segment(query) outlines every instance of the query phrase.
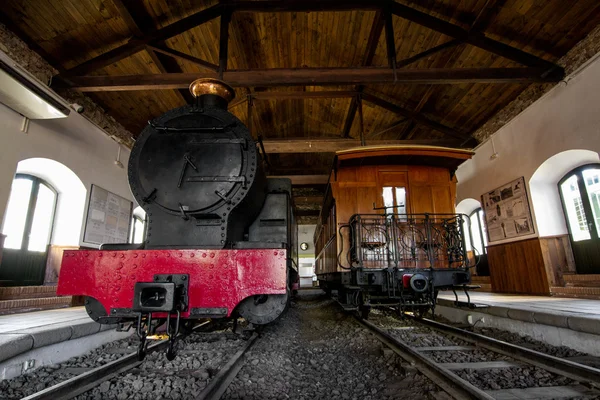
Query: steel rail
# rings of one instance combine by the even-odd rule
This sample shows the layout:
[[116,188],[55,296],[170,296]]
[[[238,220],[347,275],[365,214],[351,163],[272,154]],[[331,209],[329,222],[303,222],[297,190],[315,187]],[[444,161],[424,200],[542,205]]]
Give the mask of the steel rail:
[[523,347],[451,326],[427,319],[420,319],[413,316],[407,315],[418,323],[468,342],[473,343],[480,347],[485,348],[491,351],[515,358],[528,364],[537,366],[554,373],[582,382],[587,382],[597,387],[600,387],[600,369],[595,368],[568,360],[546,354]]
[[[137,353],[135,352],[121,358],[81,374],[23,398],[20,400],[47,400],[68,399],[74,397],[87,391],[107,380],[130,369],[134,368],[143,362],[137,360]],[[164,349],[168,346],[168,340],[164,340],[148,346],[147,354]]]
[[[104,365],[90,370],[64,381],[43,390],[39,391],[21,399],[22,400],[48,400],[69,399],[86,392],[106,381],[126,371],[134,368],[140,365],[143,361],[138,361],[137,352],[134,352]],[[169,345],[169,340],[162,340],[147,347],[147,354],[165,349]],[[210,323],[210,321],[206,321],[194,327],[193,331],[197,331]]]
[[222,367],[218,373],[198,396],[196,399],[201,400],[218,400],[222,395],[244,365],[245,354],[255,342],[258,337],[257,333],[254,333],[248,340],[244,347],[237,352],[227,363],[226,365]]
[[370,322],[356,316],[357,320],[366,327],[382,342],[390,348],[401,357],[409,362],[424,375],[430,379],[437,385],[457,400],[462,399],[481,399],[490,400],[494,398],[482,390],[476,387],[449,370],[432,361],[415,350],[405,343],[393,337]]

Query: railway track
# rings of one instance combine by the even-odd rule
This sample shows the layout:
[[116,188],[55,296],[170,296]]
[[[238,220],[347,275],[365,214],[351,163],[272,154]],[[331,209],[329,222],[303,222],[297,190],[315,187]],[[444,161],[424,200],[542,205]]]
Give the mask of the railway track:
[[[138,361],[136,352],[132,352],[116,360],[96,368],[90,369],[76,376],[23,398],[23,400],[43,400],[70,399],[79,396],[86,398],[93,395],[92,391],[106,382],[110,385],[109,380],[124,380],[126,375],[136,371],[142,374],[155,374],[157,369],[150,367],[149,371],[143,371],[144,361]],[[218,400],[244,364],[245,354],[258,339],[258,333],[253,333],[251,337],[243,343],[202,389],[188,392],[184,398],[194,398],[202,400]],[[168,343],[167,339],[148,346],[148,355],[167,349]],[[198,358],[201,351],[183,349],[178,357]],[[104,391],[101,394],[102,398],[118,398],[117,394]],[[190,375],[190,370],[178,371],[183,375]],[[165,376],[173,375],[173,371],[169,372],[165,368]],[[161,397],[157,394],[156,398]]]
[[[413,325],[386,329],[378,326],[372,322],[356,317],[362,324],[382,342],[400,356],[409,362],[420,372],[429,378],[455,399],[489,399],[512,400],[517,399],[600,398],[600,370],[578,362],[553,356],[427,319],[412,318]],[[554,382],[566,381],[569,383],[542,387],[537,386],[491,389],[485,385],[475,384],[469,378],[469,371],[476,375],[480,371],[494,371],[494,375],[506,371],[513,376],[514,369],[523,371],[533,367],[542,369],[559,377]],[[467,362],[441,362],[435,355],[441,353],[458,352],[466,354]],[[427,335],[441,335],[440,345],[426,346],[419,339]],[[472,361],[481,356],[482,352],[489,352],[483,358],[499,358],[500,360]],[[418,346],[408,344],[409,342],[422,344]]]

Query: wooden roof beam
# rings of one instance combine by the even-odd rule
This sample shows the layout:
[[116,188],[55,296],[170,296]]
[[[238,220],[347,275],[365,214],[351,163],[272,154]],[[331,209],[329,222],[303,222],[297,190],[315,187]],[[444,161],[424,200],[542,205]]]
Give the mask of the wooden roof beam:
[[133,38],[127,43],[89,60],[60,74],[59,76],[66,77],[81,75],[97,70],[132,55],[145,49],[148,44],[165,40],[177,35],[220,16],[222,11],[222,6],[217,4],[180,20],[146,35],[140,38]]
[[[372,63],[386,20],[383,11],[379,10],[375,15],[369,35],[366,47],[366,52],[361,66],[370,66]],[[358,99],[355,95],[350,104],[342,133],[342,137],[349,138],[350,131],[358,108]],[[364,85],[358,85],[355,89],[358,95],[360,93],[364,90]]]
[[[238,70],[228,70],[223,73],[223,79],[233,87],[244,87],[261,86],[265,87],[282,86],[315,86],[386,83],[399,84],[446,84],[469,83],[510,83],[553,82],[557,80],[557,76],[542,76],[545,70],[534,68],[448,68],[426,69],[403,69],[394,71],[385,67],[375,67],[359,68],[310,68]],[[179,89],[186,89],[191,82],[200,76],[196,73],[170,73],[162,74],[83,76],[71,77],[66,80],[54,79],[54,87],[66,87],[84,92]],[[218,74],[211,72],[202,75],[206,77],[218,78]]]
[[[139,25],[122,0],[112,0],[112,2],[121,17],[125,22],[130,31],[135,35],[139,37],[143,36],[145,33]],[[152,48],[146,46],[146,51],[158,69],[162,73],[177,72],[181,72],[181,70],[175,71],[167,68]],[[178,90],[175,92],[184,104],[188,104],[192,102],[193,98],[189,92],[190,91]]]
[[379,10],[388,4],[388,0],[347,0],[343,1],[337,0],[263,0],[259,1],[230,1],[222,4],[233,12],[267,12],[271,13],[278,12],[323,12],[342,11],[365,10]]
[[355,97],[358,93],[355,91],[346,91],[341,90],[337,91],[274,91],[252,92],[251,97],[255,100],[275,100],[298,99],[307,99],[330,98],[348,98]]
[[[264,139],[263,143],[265,150],[268,154],[287,153],[332,153],[343,150],[360,147],[362,143],[357,139],[314,139],[299,138],[295,139]],[[370,146],[409,145],[427,145],[449,147],[457,147],[462,139],[458,140],[454,139],[439,140],[435,139],[421,140],[367,140],[365,145]]]
[[392,1],[389,6],[394,14],[400,17],[411,21],[466,43],[527,66],[544,69],[546,75],[558,80],[564,78],[564,69],[556,64],[501,42],[486,37],[483,33],[468,31],[459,26],[422,12],[399,3]]
[[426,126],[430,128],[459,139],[466,139],[470,138],[470,135],[463,133],[439,123],[438,123],[427,118],[420,114],[410,111],[378,97],[364,92],[363,97],[364,100],[381,107],[414,121],[415,123]]
[[146,46],[148,48],[156,52],[160,53],[179,59],[190,62],[194,64],[212,71],[218,71],[219,67],[218,65],[209,62],[176,50],[167,47],[159,44],[154,43]]

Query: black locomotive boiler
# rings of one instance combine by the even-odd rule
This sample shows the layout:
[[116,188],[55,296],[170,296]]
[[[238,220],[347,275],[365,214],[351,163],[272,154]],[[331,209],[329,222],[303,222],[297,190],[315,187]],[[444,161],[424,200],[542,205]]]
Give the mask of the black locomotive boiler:
[[128,178],[132,194],[147,213],[147,232],[144,244],[103,244],[99,250],[66,251],[64,256],[58,286],[59,295],[86,295],[86,308],[91,318],[103,324],[134,321],[142,341],[140,351],[143,355],[145,338],[157,325],[167,322],[167,332],[173,342],[181,321],[205,318],[225,318],[237,315],[254,324],[266,324],[275,320],[285,309],[290,293],[297,284],[297,230],[291,204],[291,181],[287,179],[271,179],[266,177],[259,153],[247,127],[227,110],[227,104],[235,96],[234,90],[222,82],[212,79],[201,79],[191,83],[190,90],[197,100],[194,104],[171,110],[150,122],[135,142],[129,159]]

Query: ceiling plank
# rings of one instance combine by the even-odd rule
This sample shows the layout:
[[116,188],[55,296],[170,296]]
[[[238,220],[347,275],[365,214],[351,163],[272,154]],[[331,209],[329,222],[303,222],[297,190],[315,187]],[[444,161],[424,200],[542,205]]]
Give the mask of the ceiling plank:
[[219,78],[222,79],[223,77],[223,73],[227,70],[228,56],[229,30],[229,26],[231,19],[231,11],[225,11],[221,14],[220,21],[220,26],[219,49],[219,64],[218,68]]
[[[286,153],[333,153],[338,151],[361,147],[361,142],[357,139],[308,139],[301,138],[297,139],[262,140],[267,154]],[[451,139],[439,140],[435,139],[423,140],[370,140],[366,139],[366,146],[382,146],[405,145],[427,145],[447,147],[455,147],[459,145],[460,140]]]
[[217,4],[180,20],[146,35],[141,38],[134,38],[125,44],[82,63],[70,69],[58,76],[67,77],[85,74],[107,66],[129,56],[145,49],[148,44],[165,40],[177,35],[220,16],[222,9],[221,5]]
[[405,109],[390,102],[373,95],[367,93],[363,93],[363,99],[371,103],[386,109],[404,117],[411,119],[418,124],[423,125],[456,138],[462,139],[466,139],[470,137],[469,135],[431,120],[418,113],[413,112]]
[[327,184],[330,175],[274,175],[272,176],[268,176],[268,178],[284,178],[291,179],[293,185],[320,185]]
[[[509,83],[554,82],[557,78],[553,76],[542,77],[544,70],[532,68],[448,68],[397,70],[394,77],[394,71],[388,68],[305,68],[283,69],[231,70],[224,72],[223,79],[234,87],[262,86],[266,87],[277,86],[316,86],[383,83],[406,84],[449,84],[472,83]],[[55,87],[69,87],[83,92],[98,91],[147,90],[176,89],[187,88],[192,81],[198,78],[198,73],[170,73],[168,74],[151,74],[116,76],[117,75],[69,77],[67,81],[55,79]],[[206,73],[205,77],[218,78],[217,73]]]

